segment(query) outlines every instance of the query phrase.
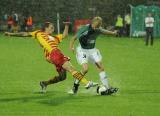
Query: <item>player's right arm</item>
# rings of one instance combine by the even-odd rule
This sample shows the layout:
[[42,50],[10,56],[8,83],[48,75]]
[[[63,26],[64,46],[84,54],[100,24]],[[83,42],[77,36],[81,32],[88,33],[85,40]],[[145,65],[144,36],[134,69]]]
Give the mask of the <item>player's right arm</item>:
[[75,50],[74,47],[75,42],[77,39],[77,34],[76,34],[71,38],[70,43],[70,49],[74,54]]
[[9,36],[13,36],[24,37],[30,37],[31,36],[30,32],[16,32],[18,33],[5,32],[5,35]]
[[82,35],[83,37],[83,33],[87,32],[89,27],[89,25],[84,25],[86,26],[82,26],[78,31],[72,38],[70,41],[70,49],[74,54],[75,50],[74,47],[75,41],[81,37]]

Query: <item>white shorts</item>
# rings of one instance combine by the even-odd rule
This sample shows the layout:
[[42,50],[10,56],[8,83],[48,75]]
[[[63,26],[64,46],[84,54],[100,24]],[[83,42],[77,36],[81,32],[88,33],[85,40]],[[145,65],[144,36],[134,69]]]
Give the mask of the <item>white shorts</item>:
[[80,47],[82,46],[78,46],[76,50],[76,56],[78,63],[82,65],[82,64],[90,62],[90,63],[94,63],[99,62],[102,60],[102,57],[98,49],[95,48],[91,49],[84,49]]

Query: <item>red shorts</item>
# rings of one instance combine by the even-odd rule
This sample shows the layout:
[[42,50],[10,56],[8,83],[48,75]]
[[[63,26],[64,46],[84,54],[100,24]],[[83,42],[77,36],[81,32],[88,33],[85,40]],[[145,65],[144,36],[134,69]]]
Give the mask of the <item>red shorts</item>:
[[55,65],[58,72],[60,72],[64,71],[63,67],[62,66],[65,62],[71,60],[69,58],[63,55],[59,49],[55,49],[51,52],[50,56],[49,61],[50,62]]

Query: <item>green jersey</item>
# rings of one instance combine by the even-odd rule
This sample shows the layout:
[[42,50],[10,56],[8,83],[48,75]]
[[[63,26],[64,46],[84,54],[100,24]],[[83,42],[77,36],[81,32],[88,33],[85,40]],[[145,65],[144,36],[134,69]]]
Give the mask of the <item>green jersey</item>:
[[103,29],[97,28],[98,29],[93,29],[89,23],[88,25],[86,25],[79,29],[78,34],[77,32],[77,37],[79,40],[80,44],[83,49],[93,49],[95,46],[96,38],[97,38],[99,34],[103,33]]

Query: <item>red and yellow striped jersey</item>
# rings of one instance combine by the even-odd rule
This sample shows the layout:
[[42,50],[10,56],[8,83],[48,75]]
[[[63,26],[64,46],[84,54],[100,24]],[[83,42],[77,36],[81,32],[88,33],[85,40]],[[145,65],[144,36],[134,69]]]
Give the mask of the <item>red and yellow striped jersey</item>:
[[45,57],[49,60],[50,53],[55,49],[59,46],[58,45],[62,40],[62,34],[56,35],[57,36],[52,36],[46,33],[39,30],[35,31],[30,33],[30,34],[33,38],[37,39],[39,43],[44,50]]

